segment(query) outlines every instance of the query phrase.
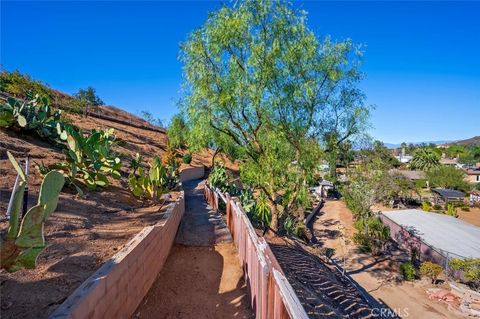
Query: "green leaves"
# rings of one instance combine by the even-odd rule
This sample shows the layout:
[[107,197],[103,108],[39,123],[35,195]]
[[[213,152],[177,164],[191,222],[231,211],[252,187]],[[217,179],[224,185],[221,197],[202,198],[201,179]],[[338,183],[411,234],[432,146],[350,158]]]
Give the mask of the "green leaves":
[[65,131],[67,135],[66,139],[68,148],[64,151],[67,157],[67,162],[51,166],[50,169],[60,169],[64,171],[69,183],[74,186],[79,195],[83,197],[83,192],[80,184],[84,184],[88,189],[92,191],[99,187],[105,187],[109,186],[108,175],[115,179],[120,179],[121,175],[120,170],[122,166],[121,160],[113,154],[111,148],[115,141],[114,130],[100,131],[92,130],[89,135],[85,137],[82,132],[77,131],[72,127],[67,127]]
[[155,201],[163,194],[174,188],[178,184],[179,180],[178,164],[175,160],[169,161],[164,165],[158,156],[153,159],[149,164],[150,168],[147,174],[142,166],[141,157],[138,153],[134,161],[137,169],[129,175],[128,180],[130,188],[135,197],[148,198]]
[[41,98],[38,94],[33,97],[27,93],[27,100],[23,102],[14,98],[8,98],[7,102],[0,104],[0,127],[10,127],[14,129],[21,130],[34,133],[51,144],[61,146],[61,142],[67,138],[65,128],[68,125],[62,122],[60,116],[61,112],[57,111],[53,112],[49,104],[48,98]]
[[[8,271],[16,271],[22,268],[35,268],[36,260],[38,256],[45,246],[45,241],[43,231],[44,227],[44,223],[57,207],[59,195],[64,184],[65,180],[62,174],[57,171],[51,171],[45,175],[42,182],[38,199],[38,203],[30,209],[21,220],[20,227],[19,225],[21,209],[21,204],[26,183],[25,177],[22,181],[14,196],[14,204],[12,208],[9,224],[9,229],[6,238],[2,240],[2,245],[0,246],[2,259],[0,260],[2,268],[4,268]],[[24,174],[17,162],[9,151],[7,153],[12,163],[20,174]]]
[[[185,94],[181,107],[191,134],[188,138],[189,148],[201,146],[221,149],[233,158],[240,159],[242,163],[240,167],[242,182],[265,192],[270,201],[288,191],[291,195],[286,211],[296,205],[299,187],[306,183],[321,160],[319,149],[324,137],[334,130],[338,144],[358,134],[366,127],[369,107],[365,105],[365,97],[356,85],[360,78],[358,49],[349,40],[336,42],[329,39],[321,40],[307,27],[305,13],[296,10],[284,1],[253,0],[239,2],[231,6],[225,6],[210,15],[204,25],[190,34],[186,42],[182,43],[180,58],[184,65]],[[365,111],[359,116],[358,108]]]

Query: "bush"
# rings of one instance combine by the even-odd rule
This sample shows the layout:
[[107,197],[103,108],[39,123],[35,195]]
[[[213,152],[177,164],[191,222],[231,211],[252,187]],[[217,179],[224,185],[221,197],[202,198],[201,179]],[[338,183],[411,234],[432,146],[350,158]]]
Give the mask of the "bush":
[[192,160],[192,155],[188,153],[184,155],[182,159],[183,163],[188,164],[190,164]]
[[438,204],[435,204],[433,207],[434,210],[438,211],[442,210],[442,206]]
[[446,214],[450,216],[457,217],[459,216],[457,215],[455,206],[451,203],[448,203],[446,206]]
[[416,270],[414,266],[411,262],[407,262],[400,265],[400,272],[405,280],[410,281],[414,280],[416,275]]
[[216,164],[211,171],[208,178],[208,183],[213,187],[215,187],[221,189],[225,187],[227,183],[228,178],[226,170],[224,166],[220,164]]
[[390,229],[388,226],[384,225],[380,218],[372,216],[365,219],[361,219],[357,221],[354,225],[358,232],[353,236],[353,242],[360,246],[361,251],[366,252],[371,252],[375,255],[379,254],[383,250],[385,245],[390,238]]
[[435,263],[428,261],[421,263],[420,270],[420,274],[423,276],[427,277],[435,284],[438,277],[441,273],[443,268],[439,265]]
[[288,235],[295,236],[301,238],[303,237],[305,230],[305,226],[300,222],[295,221],[295,219],[288,215],[283,224],[284,229]]
[[462,191],[467,192],[472,188],[464,179],[465,175],[464,171],[461,170],[454,167],[446,166],[441,166],[428,172],[427,173],[427,177],[432,187],[450,188]]
[[467,206],[463,206],[462,208],[461,206],[461,210],[467,212],[471,211],[469,210],[471,209]]
[[419,179],[415,181],[415,187],[418,189],[426,188],[426,182],[428,182],[424,179]]
[[462,259],[454,258],[449,261],[449,265],[452,270],[462,271],[467,284],[471,287],[475,289],[480,289],[480,258],[472,258]]
[[432,207],[430,203],[428,202],[423,202],[421,206],[421,208],[423,211],[430,212],[432,209]]

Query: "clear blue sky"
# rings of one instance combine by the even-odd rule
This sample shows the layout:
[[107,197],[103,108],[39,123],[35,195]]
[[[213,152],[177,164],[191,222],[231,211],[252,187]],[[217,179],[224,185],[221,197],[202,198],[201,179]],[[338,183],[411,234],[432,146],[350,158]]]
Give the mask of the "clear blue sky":
[[[445,140],[466,138],[480,134],[480,2],[351,2],[295,1],[295,5],[309,12],[308,25],[320,36],[329,34],[338,39],[349,38],[366,45],[364,70],[368,76],[362,85],[370,103],[377,105],[373,118],[372,135],[386,142]],[[94,86],[103,100],[137,114],[141,110],[147,110],[167,121],[176,111],[175,103],[181,83],[181,65],[177,59],[179,44],[192,29],[201,25],[209,12],[220,6],[218,1],[167,2],[163,1],[141,2],[73,2],[65,1],[43,2],[1,2],[1,65],[8,70],[18,69],[46,82],[55,88],[71,93],[85,86]]]

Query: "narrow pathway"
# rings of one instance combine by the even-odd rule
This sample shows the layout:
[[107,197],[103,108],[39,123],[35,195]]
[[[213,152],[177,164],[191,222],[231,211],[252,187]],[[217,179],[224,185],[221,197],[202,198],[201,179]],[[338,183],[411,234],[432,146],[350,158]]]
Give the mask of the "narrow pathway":
[[203,185],[201,179],[184,183],[186,209],[176,239],[175,243],[163,269],[132,318],[254,318],[253,314],[248,301],[246,286],[243,277],[243,271],[236,250],[229,232],[220,214],[213,212],[207,205],[203,197]]

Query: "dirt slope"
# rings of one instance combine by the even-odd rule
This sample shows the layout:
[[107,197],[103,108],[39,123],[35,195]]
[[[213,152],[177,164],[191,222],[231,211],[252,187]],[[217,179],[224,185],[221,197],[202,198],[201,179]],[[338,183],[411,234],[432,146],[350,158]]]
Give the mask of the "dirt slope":
[[[78,286],[96,270],[99,266],[113,255],[131,238],[145,226],[153,224],[162,217],[165,205],[149,207],[131,195],[126,180],[130,158],[139,152],[148,160],[156,155],[162,156],[166,147],[167,138],[164,132],[150,125],[141,119],[124,111],[110,107],[102,107],[102,114],[108,117],[103,119],[92,117],[84,118],[80,115],[66,114],[67,119],[84,130],[114,128],[120,143],[114,147],[115,152],[121,157],[124,163],[122,170],[123,179],[119,181],[113,180],[108,188],[92,192],[87,192],[85,198],[78,198],[73,190],[67,189],[61,194],[58,208],[45,224],[45,233],[47,248],[40,254],[36,270],[23,270],[10,274],[0,270],[1,318],[45,318]],[[64,160],[63,153],[35,137],[21,134],[5,129],[0,129],[0,220],[0,231],[4,232],[8,225],[5,214],[16,174],[6,155],[7,150],[11,151],[19,160],[29,156],[31,160],[30,177],[29,208],[35,204],[42,178],[35,166],[40,163],[49,164]],[[107,118],[112,117],[117,120],[111,121]]]

